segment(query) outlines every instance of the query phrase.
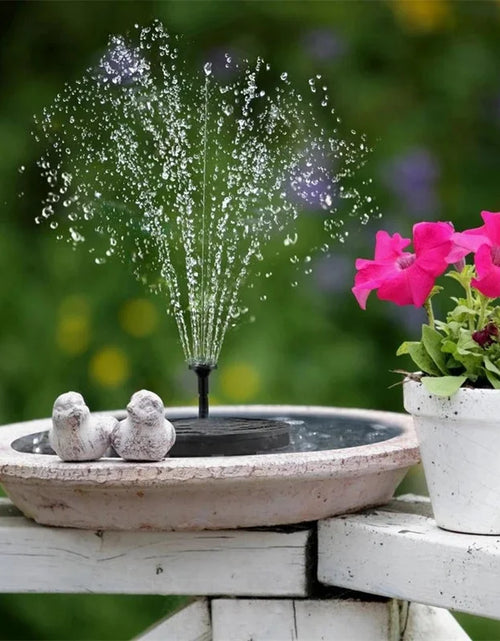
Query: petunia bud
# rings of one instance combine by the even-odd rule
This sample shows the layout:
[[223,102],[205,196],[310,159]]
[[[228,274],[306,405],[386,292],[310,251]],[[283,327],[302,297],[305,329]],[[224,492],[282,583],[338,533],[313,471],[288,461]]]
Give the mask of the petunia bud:
[[476,331],[472,335],[473,340],[477,343],[484,348],[489,347],[495,340],[499,335],[499,329],[494,322],[490,322],[481,330]]

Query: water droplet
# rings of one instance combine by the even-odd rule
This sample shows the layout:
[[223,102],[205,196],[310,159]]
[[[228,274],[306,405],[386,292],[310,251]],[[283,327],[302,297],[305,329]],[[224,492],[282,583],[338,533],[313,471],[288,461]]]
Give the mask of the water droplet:
[[295,233],[291,235],[287,235],[283,242],[284,245],[287,246],[293,245],[297,243],[298,238],[298,234],[296,231]]
[[286,72],[282,72],[280,76],[280,79],[284,81],[287,80],[288,76],[288,73]]
[[73,242],[78,243],[83,242],[85,239],[77,230],[72,227],[71,226],[69,230],[71,238]]

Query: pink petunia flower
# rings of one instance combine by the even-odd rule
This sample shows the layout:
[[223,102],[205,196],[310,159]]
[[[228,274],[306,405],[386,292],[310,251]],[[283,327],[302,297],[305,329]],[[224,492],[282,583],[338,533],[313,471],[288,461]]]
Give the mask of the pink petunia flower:
[[475,252],[474,260],[477,274],[477,278],[472,280],[471,285],[487,297],[494,298],[500,296],[500,212],[482,211],[481,215],[485,224],[483,226],[455,234],[453,238],[455,257],[461,252],[465,255],[470,252]]
[[403,238],[397,233],[392,236],[385,231],[379,231],[376,236],[375,260],[357,259],[355,282],[352,290],[361,308],[365,309],[368,296],[372,290],[377,290],[378,297],[382,300],[388,300],[400,305],[413,305],[419,308],[424,304],[430,293],[437,277],[445,271],[449,263],[448,257],[452,249],[453,226],[449,223],[440,222],[434,223],[422,222],[413,226],[413,237],[414,253],[403,251],[410,243],[410,239]]

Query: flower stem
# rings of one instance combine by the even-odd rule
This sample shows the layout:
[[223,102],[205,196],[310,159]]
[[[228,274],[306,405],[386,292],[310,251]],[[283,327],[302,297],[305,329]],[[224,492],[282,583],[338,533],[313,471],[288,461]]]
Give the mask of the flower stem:
[[[470,310],[474,310],[475,305],[471,285],[471,278],[469,277],[462,283],[465,290],[466,294],[467,305]],[[474,319],[470,315],[468,321],[470,331],[472,332],[474,329]],[[479,325],[478,330],[483,326]]]
[[435,318],[432,304],[431,297],[430,297],[425,301],[424,306],[427,314],[429,326],[433,329],[435,328]]
[[486,313],[489,301],[489,298],[481,294],[480,295],[480,310],[477,330],[481,330],[485,326],[486,322]]

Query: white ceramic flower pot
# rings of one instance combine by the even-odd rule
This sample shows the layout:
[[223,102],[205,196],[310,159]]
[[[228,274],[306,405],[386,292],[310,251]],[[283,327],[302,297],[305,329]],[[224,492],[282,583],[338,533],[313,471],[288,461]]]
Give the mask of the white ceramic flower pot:
[[500,390],[462,388],[451,397],[440,397],[430,394],[421,383],[406,379],[404,386],[404,407],[413,416],[420,447],[422,461],[437,525],[446,529],[464,533],[487,534],[500,534]]

